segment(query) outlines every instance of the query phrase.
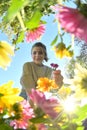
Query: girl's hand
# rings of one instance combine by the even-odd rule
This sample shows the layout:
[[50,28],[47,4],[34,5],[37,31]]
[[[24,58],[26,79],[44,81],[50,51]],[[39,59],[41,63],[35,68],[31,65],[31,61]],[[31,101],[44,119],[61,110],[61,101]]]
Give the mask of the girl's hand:
[[54,70],[52,73],[52,78],[59,87],[60,88],[63,84],[63,76],[61,75],[61,71],[59,70]]

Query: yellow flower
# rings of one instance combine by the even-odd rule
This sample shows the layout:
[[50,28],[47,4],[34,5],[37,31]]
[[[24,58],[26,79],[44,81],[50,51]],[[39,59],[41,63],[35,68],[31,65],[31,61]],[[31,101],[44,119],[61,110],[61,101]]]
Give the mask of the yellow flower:
[[51,80],[45,77],[46,78],[39,78],[37,82],[37,89],[41,91],[45,91],[43,92],[47,91],[50,91],[52,89],[57,89],[58,87],[55,83],[55,81],[53,80]]
[[23,100],[24,99],[20,96],[17,95],[20,93],[20,89],[18,88],[12,88],[13,82],[14,81],[9,81],[9,82],[0,86],[0,107],[3,108],[7,107],[8,108],[15,103]]
[[72,81],[71,87],[74,86],[75,90],[75,96],[80,98],[85,97],[87,97],[87,69],[83,68],[80,64],[76,63],[74,72],[75,72],[74,80],[73,78]]
[[10,56],[13,56],[14,54],[14,47],[9,44],[5,41],[0,41],[0,67],[4,69],[6,69],[9,64],[10,64],[11,60]]
[[58,95],[62,96],[60,97],[64,99],[68,97],[66,96],[69,96],[71,93],[71,89],[72,88],[63,86],[59,89],[58,94]]
[[62,43],[59,43],[56,47],[55,45],[53,49],[55,52],[56,57],[61,58],[66,57],[64,56],[68,57],[72,57],[73,55],[73,51],[69,50],[70,48],[71,47],[66,48],[65,44],[61,42]]

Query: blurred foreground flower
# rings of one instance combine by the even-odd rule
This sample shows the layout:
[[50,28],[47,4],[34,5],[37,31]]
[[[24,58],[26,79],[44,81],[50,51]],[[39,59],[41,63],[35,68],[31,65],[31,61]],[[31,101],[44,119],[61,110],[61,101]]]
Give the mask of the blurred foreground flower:
[[70,51],[70,46],[66,48],[65,44],[61,42],[62,43],[60,43],[57,45],[53,47],[53,49],[57,58],[70,57],[74,56],[73,55],[73,51],[71,49]]
[[0,86],[0,108],[3,108],[1,109],[5,108],[9,108],[15,103],[23,100],[23,98],[17,95],[20,93],[20,89],[16,88],[12,88],[13,82],[14,81],[9,81],[9,82]]
[[58,91],[58,95],[63,99],[65,99],[71,94],[72,90],[71,91],[70,87],[66,87],[62,86]]
[[75,96],[81,99],[82,98],[87,97],[87,69],[83,68],[80,64],[76,63],[74,72],[75,72],[74,78],[72,80],[71,86],[73,90],[74,88],[75,94]]
[[38,40],[42,35],[45,31],[45,27],[44,24],[40,24],[39,27],[32,29],[27,31],[26,36],[26,41],[29,42],[33,42],[34,40]]
[[28,128],[29,124],[29,119],[33,118],[34,116],[33,107],[32,109],[28,101],[24,100],[23,101],[19,103],[19,111],[16,113],[20,115],[19,116],[18,118],[13,120],[10,122],[10,126],[13,126],[15,130],[16,129],[24,129]]
[[87,130],[87,118],[82,121],[82,125],[84,126],[84,130]]
[[40,107],[39,108],[45,113],[42,114],[46,114],[52,118],[56,118],[58,115],[58,114],[55,110],[56,107],[60,106],[60,101],[57,101],[59,100],[53,97],[49,98],[51,99],[46,99],[46,98],[43,92],[40,92],[42,91],[32,89],[31,94],[29,96],[31,100],[32,100],[35,105],[36,103],[36,108]]
[[81,6],[78,6],[80,7],[76,9],[67,7],[65,6],[61,6],[63,5],[56,6],[54,7],[56,11],[58,11],[60,12],[57,12],[56,18],[56,20],[57,18],[60,23],[63,29],[64,27],[65,31],[69,32],[69,33],[73,34],[78,38],[85,41],[87,44],[87,34],[86,36],[87,32],[87,4],[81,4]]
[[3,130],[9,129],[7,130],[13,130],[13,129],[10,125],[10,121],[16,119],[14,118],[18,118],[19,116],[19,115],[17,107],[16,103],[17,104],[24,100],[24,98],[20,96],[17,95],[21,92],[19,88],[14,88],[12,87],[13,83],[13,81],[10,81],[0,86],[0,130],[4,129]]
[[[48,99],[45,94],[45,93],[38,90],[32,89],[28,96],[29,96],[29,100],[25,100],[20,96],[17,95],[20,93],[20,90],[16,88],[12,88],[13,81],[9,81],[9,82],[1,86],[0,87],[0,130],[20,130],[18,129],[27,130],[54,130],[63,130],[63,128],[66,128],[66,130],[78,130],[80,125],[81,130],[83,130],[83,126],[86,127],[86,124],[83,124],[87,122],[84,122],[82,123],[83,120],[87,118],[87,103],[85,106],[81,106],[76,97],[71,92],[70,88],[62,86],[56,94],[52,93],[52,94]],[[81,93],[79,93],[79,96],[81,96]],[[78,89],[75,90],[78,92]],[[81,91],[82,93],[85,91]],[[87,74],[84,72],[83,72],[83,73]],[[30,104],[29,102],[30,100]],[[79,121],[79,125],[78,123]]]
[[10,57],[14,55],[14,47],[10,45],[10,44],[5,41],[0,41],[0,67],[4,69],[6,69],[9,64],[10,64],[11,60],[11,58]]

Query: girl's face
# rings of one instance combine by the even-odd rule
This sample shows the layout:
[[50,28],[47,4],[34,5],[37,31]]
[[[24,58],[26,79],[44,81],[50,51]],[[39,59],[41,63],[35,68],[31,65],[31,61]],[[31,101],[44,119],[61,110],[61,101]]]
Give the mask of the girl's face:
[[33,62],[40,65],[40,63],[41,65],[44,59],[45,55],[44,51],[42,47],[34,47],[32,50],[31,56],[32,55]]

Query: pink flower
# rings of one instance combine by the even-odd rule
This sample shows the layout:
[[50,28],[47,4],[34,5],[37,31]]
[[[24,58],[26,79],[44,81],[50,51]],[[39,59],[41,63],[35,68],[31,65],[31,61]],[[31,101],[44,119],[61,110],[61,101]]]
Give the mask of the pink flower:
[[31,108],[28,101],[25,100],[20,103],[21,105],[22,110],[20,110],[20,114],[21,118],[13,120],[12,122],[11,120],[10,126],[13,126],[15,130],[16,129],[19,128],[19,129],[23,128],[21,129],[26,129],[28,127],[28,123],[29,119],[32,119],[30,118],[34,117],[33,109]]
[[58,100],[55,98],[51,97],[50,99],[46,99],[46,98],[43,92],[41,92],[37,90],[32,89],[31,94],[29,96],[30,98],[34,103],[35,104],[42,109],[42,111],[49,115],[51,118],[55,118],[59,115],[58,114],[54,109],[56,106],[57,108],[59,104],[60,104]]
[[41,92],[37,90],[32,89],[31,94],[29,96],[30,98],[34,103],[35,104],[40,107],[41,107],[44,102],[45,102],[46,98],[43,92]]
[[26,34],[26,41],[29,42],[33,42],[34,40],[38,40],[42,35],[45,31],[45,27],[44,24],[40,24],[39,27],[36,28],[28,31]]
[[11,121],[10,126],[13,126],[14,128],[15,129],[19,129],[17,128],[22,129],[20,128],[25,129],[28,127],[28,120],[27,122],[21,119],[22,120],[15,120]]
[[41,107],[43,111],[47,114],[52,118],[56,118],[58,115],[58,111],[57,113],[54,109],[59,106],[59,103],[57,99],[51,97],[51,98],[46,100]]
[[78,38],[85,41],[86,43],[87,41],[87,20],[86,16],[81,13],[82,12],[77,9],[67,7],[63,6],[55,6],[55,11],[57,12],[57,7],[59,11],[59,13],[57,13],[56,18],[60,21],[62,28],[66,29],[64,30],[66,31],[72,34],[73,34]]
[[32,119],[30,118],[34,117],[34,113],[33,110],[30,105],[28,101],[24,100],[21,102],[22,110],[22,115],[24,116],[21,116],[25,119]]

